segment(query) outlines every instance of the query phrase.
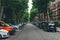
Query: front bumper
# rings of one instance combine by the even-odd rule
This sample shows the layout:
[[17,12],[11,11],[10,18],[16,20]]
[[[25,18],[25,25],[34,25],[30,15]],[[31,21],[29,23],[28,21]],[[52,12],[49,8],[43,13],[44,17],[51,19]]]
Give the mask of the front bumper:
[[10,34],[15,34],[15,32],[17,31],[13,30],[8,33]]
[[8,38],[9,37],[9,33],[8,33],[5,35],[6,34],[2,35],[2,38]]
[[56,28],[48,28],[48,31],[56,31]]

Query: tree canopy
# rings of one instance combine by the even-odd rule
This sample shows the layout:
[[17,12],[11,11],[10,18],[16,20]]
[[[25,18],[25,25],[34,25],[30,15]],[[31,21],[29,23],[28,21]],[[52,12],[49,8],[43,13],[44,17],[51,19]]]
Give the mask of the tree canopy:
[[48,3],[51,1],[55,1],[53,0],[33,0],[33,4],[37,9],[38,7],[38,11],[41,12],[47,12]]
[[30,15],[30,21],[33,21],[34,17],[38,15],[38,9],[34,7],[31,9],[31,15],[30,13],[31,17]]
[[6,22],[12,22],[13,23],[20,22],[25,12],[24,12],[26,8],[27,10],[27,6],[28,0],[1,0],[1,6],[4,6],[3,15],[2,20]]

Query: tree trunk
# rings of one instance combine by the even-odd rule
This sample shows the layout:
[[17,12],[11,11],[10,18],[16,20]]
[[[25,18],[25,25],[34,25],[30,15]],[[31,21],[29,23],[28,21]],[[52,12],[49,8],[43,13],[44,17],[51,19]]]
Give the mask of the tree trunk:
[[0,21],[2,18],[4,8],[4,6],[0,6]]

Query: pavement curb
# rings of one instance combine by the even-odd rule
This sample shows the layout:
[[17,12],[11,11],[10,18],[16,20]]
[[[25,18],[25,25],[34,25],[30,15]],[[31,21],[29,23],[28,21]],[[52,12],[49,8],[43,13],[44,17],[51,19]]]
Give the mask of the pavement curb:
[[57,32],[60,32],[60,27],[57,27]]

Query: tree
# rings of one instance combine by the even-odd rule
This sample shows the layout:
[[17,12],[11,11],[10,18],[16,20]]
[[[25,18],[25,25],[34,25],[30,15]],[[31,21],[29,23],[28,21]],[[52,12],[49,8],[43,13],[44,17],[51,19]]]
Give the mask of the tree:
[[[45,16],[47,14],[48,4],[50,1],[55,1],[53,0],[40,0],[36,1],[38,0],[33,0],[33,5],[37,8],[38,8],[39,13],[42,13],[43,12]],[[40,15],[39,14],[39,16],[40,16]]]
[[32,10],[31,11],[31,15],[30,13],[31,17],[30,15],[30,21],[33,21],[34,17],[38,15],[38,9],[33,6]]
[[[2,20],[4,20],[6,22],[10,22],[15,23],[20,22],[21,19],[23,15],[26,8],[27,8],[27,4],[28,0],[4,0],[3,4],[4,2],[4,9],[3,13],[4,13]],[[4,17],[4,15],[5,15],[5,16]]]
[[4,1],[2,0],[0,0],[0,21],[2,18],[4,7]]

